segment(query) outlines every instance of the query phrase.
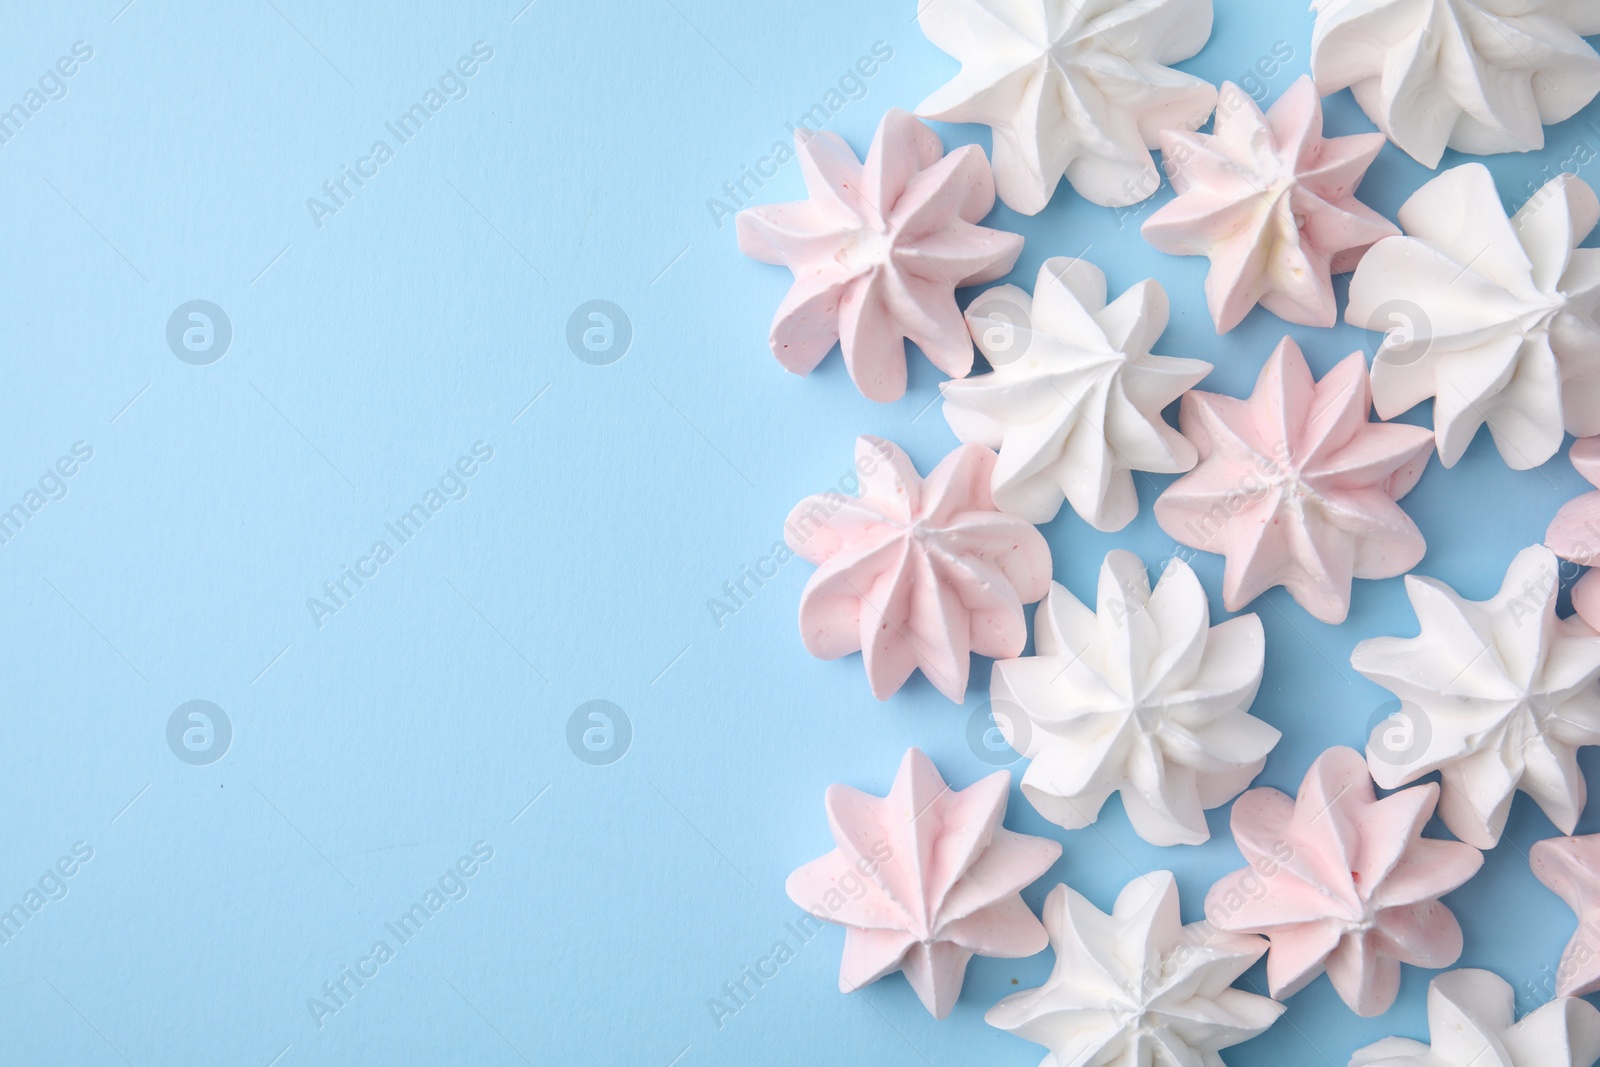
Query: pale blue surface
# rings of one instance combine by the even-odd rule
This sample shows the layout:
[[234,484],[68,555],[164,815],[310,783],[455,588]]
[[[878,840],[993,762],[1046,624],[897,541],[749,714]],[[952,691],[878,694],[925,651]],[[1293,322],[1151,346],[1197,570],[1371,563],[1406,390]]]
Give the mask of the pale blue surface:
[[[719,629],[705,602],[769,550],[792,503],[844,474],[860,431],[896,438],[926,470],[955,443],[931,401],[938,376],[918,357],[905,400],[877,407],[853,392],[835,355],[808,381],[782,374],[764,344],[787,274],[743,259],[705,205],[880,40],[894,53],[830,123],[861,149],[888,106],[911,107],[957,69],[917,32],[911,3],[624,0],[416,4],[114,0],[9,7],[0,41],[0,100],[8,107],[80,39],[94,55],[0,152],[0,282],[9,356],[0,406],[0,506],[10,507],[78,440],[94,455],[0,552],[0,661],[7,743],[0,783],[0,901],[8,907],[81,840],[94,855],[0,952],[0,1063],[101,1064],[1036,1064],[1041,1050],[981,1022],[999,996],[1043,979],[1051,959],[975,960],[954,1016],[936,1025],[897,976],[851,998],[835,991],[841,934],[819,935],[719,1029],[706,1002],[787,936],[786,874],[830,847],[821,794],[835,780],[883,792],[906,745],[921,745],[958,786],[989,770],[967,747],[968,716],[918,678],[884,707],[869,698],[858,659],[824,665],[802,653],[793,614],[809,565],[794,561]],[[1256,712],[1286,732],[1262,779],[1289,790],[1328,744],[1361,742],[1384,693],[1349,670],[1348,651],[1362,636],[1415,632],[1399,580],[1358,584],[1349,623],[1327,628],[1275,591],[1256,605],[1268,629],[1267,677]],[[1175,316],[1158,351],[1215,361],[1208,389],[1242,393],[1285,328],[1264,312],[1219,341],[1200,299],[1205,261],[1158,255],[1118,216],[1062,192],[1040,217],[994,216],[1029,239],[1013,280],[1029,287],[1042,259],[1089,249],[1117,292],[1149,275],[1169,286]],[[1406,504],[1430,538],[1420,570],[1481,598],[1580,483],[1564,459],[1514,474],[1481,438],[1456,470],[1432,468]],[[1523,850],[1553,828],[1521,797],[1505,842],[1453,902],[1467,930],[1464,964],[1493,967],[1538,1004],[1574,920],[1529,874]],[[1064,878],[1104,907],[1137,871],[1174,867],[1192,919],[1210,882],[1240,862],[1219,809],[1208,846],[1160,851],[1135,839],[1115,801],[1095,828],[1062,834],[1014,796],[1009,826],[1063,838],[1066,854],[1027,900]],[[1353,1047],[1391,1032],[1422,1036],[1426,973],[1409,971],[1392,1014],[1356,1021],[1319,980],[1266,1037],[1226,1054],[1233,1067],[1344,1062]],[[1282,40],[1295,57],[1261,84],[1275,98],[1306,66],[1311,22],[1301,3],[1223,0],[1213,41],[1188,68],[1214,81],[1243,77]],[[319,230],[305,204],[481,39],[494,57]],[[481,440],[494,450],[464,489],[319,629],[305,604]],[[1105,550],[1123,545],[1155,564],[1173,550],[1147,510],[1166,478],[1141,477],[1141,518],[1120,536],[1101,536],[1067,513],[1048,528],[1058,579],[1087,596]],[[590,299],[614,300],[632,320],[632,350],[610,367],[581,363],[565,343],[568,314]],[[235,334],[222,361],[197,367],[174,358],[163,335],[172,309],[195,298],[224,307]],[[591,767],[567,747],[567,718],[592,698],[624,707],[635,733],[620,763]],[[167,748],[168,716],[192,698],[224,707],[235,734],[220,762],[191,767]],[[403,947],[385,928],[481,840],[494,850],[465,889]],[[1506,194],[1600,135],[1578,119],[1552,130],[1544,154],[1490,160]],[[319,1029],[306,1002],[382,938],[396,955]],[[1390,216],[1427,173],[1389,148],[1363,194]],[[1292,328],[1320,373],[1373,335]],[[1346,94],[1328,104],[1332,132],[1370,129]],[[802,194],[791,164],[757,194],[767,202]],[[986,139],[985,130],[943,127],[946,143]],[[1220,561],[1202,556],[1198,570],[1215,596]]]

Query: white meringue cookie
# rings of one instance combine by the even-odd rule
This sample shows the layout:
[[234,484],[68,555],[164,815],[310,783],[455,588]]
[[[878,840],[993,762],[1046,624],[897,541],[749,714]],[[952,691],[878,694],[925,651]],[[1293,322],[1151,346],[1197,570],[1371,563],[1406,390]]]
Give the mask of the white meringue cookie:
[[1498,844],[1516,790],[1528,793],[1562,832],[1572,834],[1586,801],[1586,783],[1576,756],[1577,748],[1600,743],[1600,639],[1577,619],[1557,619],[1560,560],[1546,547],[1525,548],[1512,563],[1495,598],[1469,602],[1439,581],[1407,575],[1405,587],[1421,626],[1418,638],[1378,637],[1361,642],[1351,655],[1354,669],[1398,695],[1410,732],[1401,746],[1392,745],[1388,720],[1376,727],[1366,750],[1372,777],[1385,789],[1399,788],[1437,769],[1442,779],[1441,816],[1453,835],[1484,850]]
[[1161,186],[1151,153],[1163,128],[1199,128],[1215,106],[1217,93],[1212,84],[1168,66],[1195,55],[1210,37],[1213,15],[1211,0],[922,0],[917,19],[930,42],[963,63],[961,73],[918,105],[917,115],[938,120],[984,124],[993,128],[993,163],[998,195],[1012,209],[1031,216],[1044,208],[1064,175],[1081,196],[1103,206],[1124,206],[1144,200]]
[[1489,171],[1476,162],[1451,169],[1417,190],[1398,213],[1407,236],[1383,239],[1364,256],[1351,280],[1347,322],[1387,333],[1373,361],[1372,388],[1377,414],[1389,420],[1431,396],[1438,451],[1445,467],[1456,464],[1480,426],[1487,424],[1503,458],[1514,470],[1539,466],[1561,449],[1565,430],[1581,437],[1600,434],[1600,250],[1577,247],[1600,220],[1600,200],[1585,182],[1564,173],[1544,187],[1508,220]]
[[1204,810],[1224,804],[1247,787],[1280,737],[1279,730],[1247,714],[1262,679],[1265,637],[1258,617],[1247,614],[1210,627],[1207,597],[1192,569],[1178,559],[1170,563],[1152,593],[1143,563],[1130,552],[1114,550],[1101,569],[1096,613],[1055,583],[1035,615],[1037,655],[995,663],[992,699],[1005,710],[994,716],[1007,741],[1033,761],[1022,779],[1022,792],[1045,817],[1071,830],[1093,823],[1111,793],[1119,791],[1132,826],[1141,837],[1155,845],[1198,844],[1209,838]]
[[1209,373],[1213,365],[1203,361],[1154,355],[1148,350],[1168,325],[1168,300],[1160,284],[1149,279],[1107,304],[1106,275],[1087,260],[1052,257],[1041,266],[1033,297],[1010,284],[985,291],[967,310],[967,323],[978,345],[994,368],[993,373],[941,384],[945,417],[960,441],[982,444],[999,451],[992,487],[996,507],[1040,525],[1054,519],[1065,499],[1093,527],[1109,533],[1123,528],[1137,513],[1138,503],[1131,470],[1182,474],[1198,460],[1195,446],[1162,419],[1161,411]]
[[1600,5],[1590,0],[1313,0],[1318,14],[1313,36],[1311,68],[1322,96],[1350,87],[1365,112],[1394,143],[1426,166],[1436,167],[1446,146],[1475,155],[1536,150],[1544,146],[1543,125],[1568,120],[1600,92],[1600,56],[1581,37],[1600,32]]
[[989,1024],[1049,1048],[1042,1067],[1102,1067],[1143,1065],[1225,1067],[1218,1051],[1264,1033],[1286,1009],[1271,999],[1231,986],[1265,951],[1268,943],[1258,936],[1222,932],[1204,921],[1182,926],[1175,880],[1169,871],[1157,871],[1132,880],[1122,891],[1108,916],[1067,885],[1058,885],[1046,899],[1042,918],[1056,957],[1051,975],[1042,986],[1005,997],[984,1016]]
[[1394,1036],[1355,1051],[1348,1067],[1591,1067],[1600,1056],[1600,1010],[1576,997],[1558,997],[1516,1022],[1513,988],[1490,971],[1462,968],[1439,975],[1429,985],[1427,1003],[1432,1045]]

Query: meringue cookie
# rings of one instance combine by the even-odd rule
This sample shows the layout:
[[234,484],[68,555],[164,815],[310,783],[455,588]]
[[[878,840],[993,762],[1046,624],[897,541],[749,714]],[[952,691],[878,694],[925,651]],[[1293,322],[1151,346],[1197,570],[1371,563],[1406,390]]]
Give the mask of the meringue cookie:
[[1481,866],[1483,855],[1469,844],[1421,837],[1440,793],[1433,782],[1377,799],[1361,753],[1337,746],[1324,752],[1310,767],[1295,800],[1273,788],[1248,790],[1233,806],[1231,821],[1235,839],[1249,866],[1218,880],[1206,897],[1206,918],[1220,929],[1265,935],[1270,943],[1266,972],[1272,996],[1280,1001],[1300,990],[1325,970],[1341,999],[1360,1016],[1380,1015],[1392,1005],[1398,992],[1401,963],[1436,969],[1454,964],[1463,949],[1462,931],[1453,914],[1436,898],[1464,884]]
[[[1547,530],[1545,542],[1562,558],[1593,568],[1600,567],[1600,492],[1590,492],[1577,497],[1563,506]],[[1572,605],[1579,616],[1592,629],[1600,631],[1600,570],[1592,570],[1582,577],[1571,590]],[[1593,485],[1600,489],[1600,437],[1590,437],[1575,442],[1569,452],[1571,462],[1581,475]]]
[[1480,426],[1487,423],[1503,459],[1515,470],[1541,465],[1561,448],[1564,428],[1578,437],[1600,434],[1600,250],[1576,248],[1600,219],[1600,202],[1589,185],[1566,173],[1544,186],[1512,219],[1507,219],[1488,169],[1471,163],[1446,172],[1416,191],[1398,213],[1407,236],[1386,239],[1368,251],[1352,277],[1346,322],[1387,333],[1373,361],[1372,388],[1378,415],[1390,419],[1430,397],[1441,462],[1447,467],[1456,464]]
[[1405,586],[1422,631],[1417,638],[1380,637],[1362,641],[1350,657],[1355,670],[1392,691],[1422,722],[1412,751],[1396,752],[1380,743],[1381,723],[1367,746],[1371,770],[1379,785],[1392,789],[1439,770],[1443,788],[1441,817],[1455,836],[1480,848],[1492,848],[1500,839],[1515,791],[1528,793],[1560,830],[1571,833],[1587,800],[1585,781],[1575,755],[1580,746],[1600,744],[1600,638],[1585,626],[1556,618],[1559,561],[1548,548],[1537,546],[1523,550],[1513,561],[1495,598],[1468,602],[1440,581],[1408,575]]
[[1543,125],[1570,119],[1600,92],[1600,57],[1581,37],[1600,32],[1600,8],[1587,0],[1313,0],[1317,13],[1310,68],[1324,97],[1349,86],[1366,114],[1397,146],[1428,167],[1437,167],[1446,146],[1474,155],[1532,151],[1544,147]]
[[1143,563],[1130,552],[1114,550],[1101,566],[1097,614],[1055,583],[1035,614],[1035,655],[995,664],[992,701],[1014,706],[1020,714],[994,716],[1006,740],[1033,761],[1023,777],[1022,792],[1045,817],[1070,830],[1094,823],[1109,794],[1120,791],[1133,830],[1154,845],[1197,844],[1210,838],[1204,811],[1226,803],[1250,784],[1281,735],[1277,729],[1247,714],[1263,676],[1264,638],[1259,618],[1247,614],[1210,627],[1207,596],[1190,567],[1173,559],[1152,593]]
[[1219,334],[1234,329],[1257,303],[1288,322],[1331,328],[1338,321],[1331,275],[1350,272],[1373,243],[1400,232],[1390,221],[1358,201],[1354,191],[1385,142],[1381,133],[1324,139],[1321,105],[1314,84],[1304,75],[1264,115],[1253,99],[1232,82],[1222,85],[1213,135],[1171,130],[1161,133],[1164,167],[1178,196],[1146,220],[1141,231],[1155,248],[1173,255],[1205,255],[1212,261],[1206,283],[1207,302]]
[[1222,932],[1202,922],[1182,926],[1176,883],[1171,872],[1159,871],[1134,879],[1122,890],[1109,917],[1064,883],[1050,892],[1042,915],[1056,959],[1051,975],[1042,986],[1006,997],[984,1016],[991,1025],[1049,1048],[1042,1067],[1109,1067],[1113,1065],[1191,1065],[1195,1067],[1225,1067],[1217,1051],[1261,1035],[1285,1010],[1271,999],[1230,987],[1259,958],[1267,946],[1261,938]]
[[1433,1045],[1394,1036],[1355,1051],[1348,1067],[1592,1067],[1600,1053],[1600,1012],[1587,1002],[1571,997],[1559,997],[1516,1022],[1513,988],[1500,977],[1486,970],[1457,969],[1438,976],[1428,985],[1428,1016]]
[[1342,622],[1349,612],[1352,578],[1386,578],[1406,572],[1421,559],[1426,548],[1422,534],[1397,503],[1419,480],[1432,446],[1430,432],[1415,426],[1368,422],[1370,403],[1366,364],[1359,352],[1345,359],[1317,383],[1298,346],[1286,336],[1266,364],[1248,401],[1195,390],[1183,397],[1179,426],[1200,451],[1199,466],[1163,491],[1153,508],[1160,526],[1184,545],[1225,555],[1224,600],[1229,611],[1237,611],[1272,586],[1282,584],[1311,615],[1329,624]]
[[866,398],[893,402],[905,393],[907,371],[904,342],[911,339],[941,371],[958,378],[970,372],[974,352],[953,294],[956,288],[995,280],[1011,270],[1023,246],[1022,236],[976,225],[994,207],[994,177],[980,147],[966,146],[945,155],[937,134],[903,110],[892,109],[884,116],[863,165],[838,134],[796,129],[795,144],[810,200],[749,208],[736,217],[740,251],[760,261],[787,266],[796,279],[773,320],[770,350],[789,372],[808,375],[838,342],[851,379]]
[[1600,991],[1600,932],[1600,834],[1540,840],[1529,851],[1530,866],[1538,880],[1559,896],[1576,915],[1579,924],[1564,952],[1557,970],[1557,991],[1559,995],[1577,997]]
[[1194,467],[1195,448],[1163,419],[1160,412],[1213,369],[1207,362],[1154,355],[1148,350],[1168,325],[1168,301],[1159,283],[1148,279],[1108,305],[1104,272],[1084,259],[1051,258],[1042,265],[1033,297],[1011,285],[986,290],[968,308],[966,322],[994,373],[942,384],[945,417],[959,439],[999,450],[992,488],[997,507],[1040,525],[1054,519],[1065,500],[1094,528],[1109,532],[1123,529],[1138,511],[1131,470],[1178,474]]
[[958,704],[964,700],[972,652],[999,659],[1020,655],[1027,641],[1023,605],[1041,599],[1048,590],[1052,563],[1047,542],[1031,523],[996,510],[989,490],[996,455],[980,445],[962,445],[945,457],[924,482],[904,452],[888,441],[863,435],[855,446],[862,493],[856,498],[829,492],[805,498],[785,522],[785,539],[792,551],[818,566],[802,594],[799,616],[804,647],[816,657],[833,660],[860,650],[874,697],[884,701],[919,667],[936,688]]
[[922,0],[917,20],[930,42],[962,63],[961,73],[918,105],[919,116],[947,121],[979,123],[992,127],[995,180],[1000,198],[1015,211],[1033,216],[1046,206],[1063,175],[1080,195],[1102,206],[1124,206],[1144,200],[1159,188],[1160,177],[1149,150],[1157,146],[1160,129],[1202,126],[1216,103],[1216,91],[1209,83],[1168,66],[1197,54],[1210,36],[1213,17],[1211,0]]
[[889,795],[882,798],[842,785],[829,786],[824,800],[837,849],[793,871],[785,885],[790,899],[818,919],[847,927],[839,988],[847,994],[900,970],[930,1013],[941,1020],[949,1014],[959,994],[971,955],[1018,959],[1039,952],[1048,944],[1045,929],[1018,894],[1060,857],[1061,845],[1048,839],[1015,833],[1002,827],[1011,775],[999,770],[964,790],[951,789],[924,753],[912,747],[904,757]]

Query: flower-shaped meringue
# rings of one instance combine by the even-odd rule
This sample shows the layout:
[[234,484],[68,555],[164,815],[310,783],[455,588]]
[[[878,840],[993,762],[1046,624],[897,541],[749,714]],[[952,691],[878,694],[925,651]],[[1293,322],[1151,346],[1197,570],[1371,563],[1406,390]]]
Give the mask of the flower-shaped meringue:
[[794,143],[810,199],[746,209],[735,220],[740,250],[760,261],[788,266],[795,281],[773,319],[770,349],[787,371],[808,375],[838,342],[853,382],[868,399],[893,402],[904,394],[907,375],[905,340],[910,339],[943,372],[958,378],[970,372],[974,351],[953,294],[956,288],[995,280],[1011,270],[1024,244],[1020,235],[975,225],[994,207],[994,177],[980,147],[966,145],[946,155],[936,133],[901,109],[885,114],[863,165],[838,134],[797,129]]
[[[1561,508],[1546,532],[1546,544],[1564,559],[1593,568],[1600,567],[1600,492],[1589,492],[1570,501]],[[1571,592],[1572,604],[1579,616],[1592,629],[1600,632],[1600,568],[1583,575]],[[1569,452],[1571,462],[1581,475],[1593,485],[1600,489],[1600,437],[1588,437],[1575,442]]]
[[1248,401],[1194,390],[1183,398],[1179,426],[1200,451],[1199,465],[1164,491],[1153,506],[1159,525],[1182,544],[1225,555],[1224,602],[1229,611],[1237,611],[1272,586],[1282,584],[1311,615],[1328,623],[1341,623],[1349,612],[1352,578],[1386,578],[1406,572],[1425,555],[1424,537],[1396,501],[1410,491],[1422,474],[1432,447],[1431,433],[1416,426],[1368,422],[1370,399],[1366,364],[1359,352],[1343,360],[1321,382],[1315,381],[1299,347],[1286,336],[1266,364]]
[[924,482],[904,452],[888,441],[863,435],[856,442],[856,465],[862,492],[857,498],[829,492],[805,498],[785,521],[785,538],[791,550],[819,567],[807,584],[800,603],[800,629],[806,649],[820,659],[836,659],[860,650],[874,697],[884,701],[919,667],[937,689],[959,704],[965,696],[972,652],[1000,659],[1020,655],[1027,641],[1023,605],[1042,599],[1049,587],[1052,561],[1046,540],[1032,524],[994,509],[990,486],[996,455],[980,445],[962,445],[945,457]]
[[926,1008],[937,1018],[946,1018],[958,997],[971,955],[1019,959],[1046,948],[1046,931],[1018,894],[1058,859],[1062,846],[1045,838],[1014,833],[1002,827],[1011,775],[999,770],[964,790],[951,789],[925,754],[914,748],[906,752],[889,795],[882,798],[842,785],[829,786],[824,800],[837,849],[793,871],[785,886],[790,899],[819,919],[847,927],[839,989],[848,993],[901,970]]
[[1600,920],[1600,834],[1547,839],[1536,842],[1529,851],[1530,865],[1538,880],[1559,896],[1576,915],[1578,923],[1557,969],[1557,993],[1562,996],[1585,996],[1600,990]]
[[1577,248],[1600,220],[1600,201],[1586,183],[1566,173],[1544,186],[1511,220],[1506,217],[1489,170],[1473,162],[1448,171],[1421,187],[1401,209],[1398,218],[1407,235],[1382,240],[1363,258],[1352,278],[1346,319],[1350,324],[1387,332],[1373,362],[1372,389],[1378,415],[1390,419],[1431,396],[1440,460],[1452,467],[1485,422],[1506,464],[1517,470],[1541,465],[1562,447],[1564,429],[1580,437],[1600,434],[1600,249]]
[[1430,968],[1450,967],[1463,951],[1462,931],[1453,914],[1436,898],[1465,883],[1482,866],[1482,854],[1469,844],[1420,836],[1438,801],[1439,787],[1431,782],[1377,800],[1364,758],[1353,749],[1334,746],[1313,762],[1294,800],[1272,787],[1249,790],[1233,805],[1231,821],[1234,838],[1248,865],[1216,882],[1206,898],[1206,918],[1220,929],[1265,935],[1270,943],[1266,971],[1272,997],[1281,1000],[1296,993],[1326,969],[1337,995],[1361,1017],[1386,1012],[1397,996],[1401,963]]
[[1400,232],[1391,222],[1357,200],[1354,191],[1385,141],[1381,133],[1324,138],[1321,101],[1310,78],[1301,77],[1264,115],[1253,99],[1232,82],[1222,85],[1213,135],[1170,129],[1161,134],[1164,166],[1178,196],[1146,220],[1141,231],[1155,248],[1173,255],[1205,255],[1212,261],[1206,283],[1207,302],[1219,334],[1234,329],[1257,303],[1288,322],[1331,328],[1338,321],[1331,275],[1350,272],[1373,243]]
[[1366,114],[1397,146],[1428,167],[1437,167],[1446,146],[1474,155],[1532,151],[1544,147],[1543,125],[1570,119],[1600,91],[1600,57],[1581,37],[1600,32],[1600,7],[1587,0],[1313,0],[1318,14],[1313,34],[1311,67],[1319,92],[1325,97],[1349,86]]
[[1213,369],[1208,362],[1154,355],[1148,350],[1168,325],[1168,300],[1159,283],[1148,279],[1108,305],[1106,278],[1101,269],[1082,259],[1051,258],[1042,265],[1032,297],[1010,284],[986,291],[967,309],[967,320],[976,342],[994,368],[993,373],[942,384],[945,417],[959,439],[999,450],[992,491],[997,507],[1038,524],[1053,520],[1065,499],[1093,527],[1108,532],[1123,529],[1138,511],[1131,470],[1178,474],[1194,467],[1195,447],[1163,420],[1160,412]]
[[1545,1004],[1519,1021],[1515,1020],[1514,991],[1507,982],[1489,971],[1463,968],[1440,975],[1429,984],[1427,1006],[1432,1045],[1394,1036],[1355,1051],[1348,1067],[1592,1067],[1600,1053],[1600,1012],[1583,1000],[1564,996]]
[[1037,214],[1049,201],[1063,174],[1081,196],[1103,206],[1123,206],[1144,200],[1158,189],[1161,179],[1150,153],[1162,128],[1202,126],[1216,103],[1216,91],[1209,83],[1168,66],[1197,54],[1212,33],[1212,0],[922,0],[917,20],[930,42],[962,63],[961,73],[918,105],[917,114],[934,119],[985,124],[992,128],[995,182],[1001,199],[1020,214]]
[[1100,571],[1097,612],[1087,607],[1056,583],[1035,613],[1035,655],[995,664],[992,701],[1015,712],[994,716],[1007,741],[1033,761],[1021,780],[1023,793],[1047,819],[1073,830],[1094,822],[1109,794],[1120,791],[1130,822],[1140,836],[1154,845],[1199,844],[1210,837],[1204,810],[1225,804],[1250,784],[1281,735],[1275,728],[1247,714],[1263,676],[1264,634],[1258,617],[1246,614],[1211,627],[1206,594],[1192,570],[1180,560],[1171,561],[1152,592],[1143,563],[1129,551],[1113,550]]
[[1439,770],[1443,788],[1441,816],[1455,836],[1482,849],[1498,844],[1515,791],[1527,792],[1561,831],[1572,833],[1586,800],[1586,785],[1575,754],[1580,746],[1600,744],[1600,638],[1580,622],[1557,619],[1558,559],[1547,547],[1524,549],[1511,564],[1495,598],[1468,602],[1440,581],[1407,575],[1406,589],[1422,630],[1417,638],[1378,637],[1358,643],[1350,660],[1357,671],[1393,692],[1409,711],[1417,737],[1400,752],[1382,743],[1380,723],[1368,747],[1371,772],[1383,788],[1395,788]]
[[1271,999],[1230,986],[1261,957],[1267,945],[1260,938],[1218,931],[1204,921],[1182,926],[1176,884],[1171,872],[1155,871],[1127,884],[1108,916],[1067,885],[1057,885],[1046,900],[1042,917],[1057,959],[1044,985],[1005,997],[984,1016],[991,1025],[1050,1048],[1043,1067],[1110,1067],[1114,1065],[1184,1065],[1188,1067],[1225,1067],[1217,1051],[1265,1033],[1285,1009]]

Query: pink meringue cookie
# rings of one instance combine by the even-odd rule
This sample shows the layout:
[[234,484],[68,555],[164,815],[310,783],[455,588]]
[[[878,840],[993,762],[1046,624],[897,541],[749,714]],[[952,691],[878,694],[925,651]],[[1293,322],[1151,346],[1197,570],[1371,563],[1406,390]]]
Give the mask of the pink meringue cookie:
[[1557,993],[1561,996],[1585,996],[1600,990],[1600,834],[1554,838],[1537,841],[1529,851],[1530,866],[1538,880],[1561,898],[1576,915],[1579,924],[1563,954],[1557,970]]
[[1338,321],[1331,275],[1350,272],[1374,242],[1401,233],[1397,227],[1355,198],[1355,189],[1386,140],[1381,133],[1324,138],[1321,101],[1310,78],[1302,75],[1266,114],[1236,84],[1222,84],[1213,135],[1166,129],[1161,135],[1164,165],[1178,196],[1145,221],[1141,232],[1158,250],[1176,255],[1204,255],[1212,260],[1205,287],[1209,306],[1219,334],[1234,329],[1257,303],[1288,322],[1331,328]]
[[817,919],[847,927],[839,989],[849,993],[900,970],[931,1014],[945,1019],[958,997],[971,955],[1021,959],[1041,951],[1049,944],[1045,929],[1018,894],[1051,866],[1063,851],[1057,841],[1011,832],[1001,825],[1009,796],[1010,773],[999,770],[964,790],[951,789],[924,753],[912,747],[904,757],[890,793],[884,799],[840,784],[828,787],[825,803],[837,849],[793,871],[785,885],[790,898]]
[[[1600,490],[1584,494],[1570,501],[1561,508],[1546,532],[1546,544],[1562,558],[1593,568],[1600,568]],[[1572,604],[1578,615],[1590,628],[1600,631],[1600,569],[1595,569],[1584,575],[1573,588],[1571,594]],[[1570,450],[1570,460],[1579,473],[1593,485],[1600,489],[1600,437],[1590,437],[1575,441]]]
[[945,155],[937,134],[905,111],[893,108],[884,116],[863,165],[838,134],[797,129],[794,142],[810,199],[746,209],[735,220],[739,248],[754,259],[789,267],[796,280],[774,318],[770,339],[771,351],[788,371],[808,375],[838,341],[850,376],[866,398],[891,402],[904,395],[907,373],[904,340],[911,339],[938,368],[954,378],[966,376],[973,364],[973,346],[954,296],[955,288],[996,280],[1011,270],[1023,246],[1022,236],[976,225],[995,205],[994,178],[981,148],[968,145]]
[[1310,767],[1295,800],[1273,788],[1248,790],[1234,805],[1230,826],[1248,867],[1223,877],[1208,893],[1205,909],[1208,921],[1221,930],[1264,935],[1270,941],[1267,969],[1271,995],[1279,1001],[1299,991],[1325,969],[1337,993],[1358,1015],[1369,1017],[1386,1011],[1396,999],[1401,963],[1430,968],[1448,967],[1459,958],[1464,943],[1457,919],[1437,898],[1465,883],[1482,865],[1482,852],[1461,842],[1423,838],[1421,832],[1438,803],[1439,787],[1432,783],[1402,790],[1378,801],[1362,754],[1344,746],[1326,750]]
[[857,440],[855,461],[862,492],[855,498],[832,492],[807,497],[785,520],[785,541],[798,555],[819,566],[802,594],[799,616],[804,647],[820,659],[835,659],[861,650],[873,695],[883,701],[896,691],[918,667],[936,688],[958,704],[965,698],[972,652],[999,659],[1020,656],[1027,641],[1023,605],[1043,599],[1051,582],[1051,555],[1045,539],[1031,523],[995,509],[990,487],[997,454],[981,445],[964,444],[947,455],[924,481],[903,451],[888,441],[864,435]]
[[1356,352],[1317,382],[1297,345],[1286,336],[1264,367],[1248,400],[1195,391],[1183,396],[1179,428],[1196,445],[1201,458],[1195,469],[1168,487],[1154,503],[1159,525],[1183,545],[1225,555],[1224,603],[1235,612],[1272,586],[1281,584],[1313,616],[1328,623],[1341,623],[1349,612],[1352,578],[1383,578],[1405,573],[1425,555],[1424,536],[1396,502],[1412,489],[1421,475],[1433,447],[1431,430],[1407,425],[1368,422],[1371,394],[1365,359]]

